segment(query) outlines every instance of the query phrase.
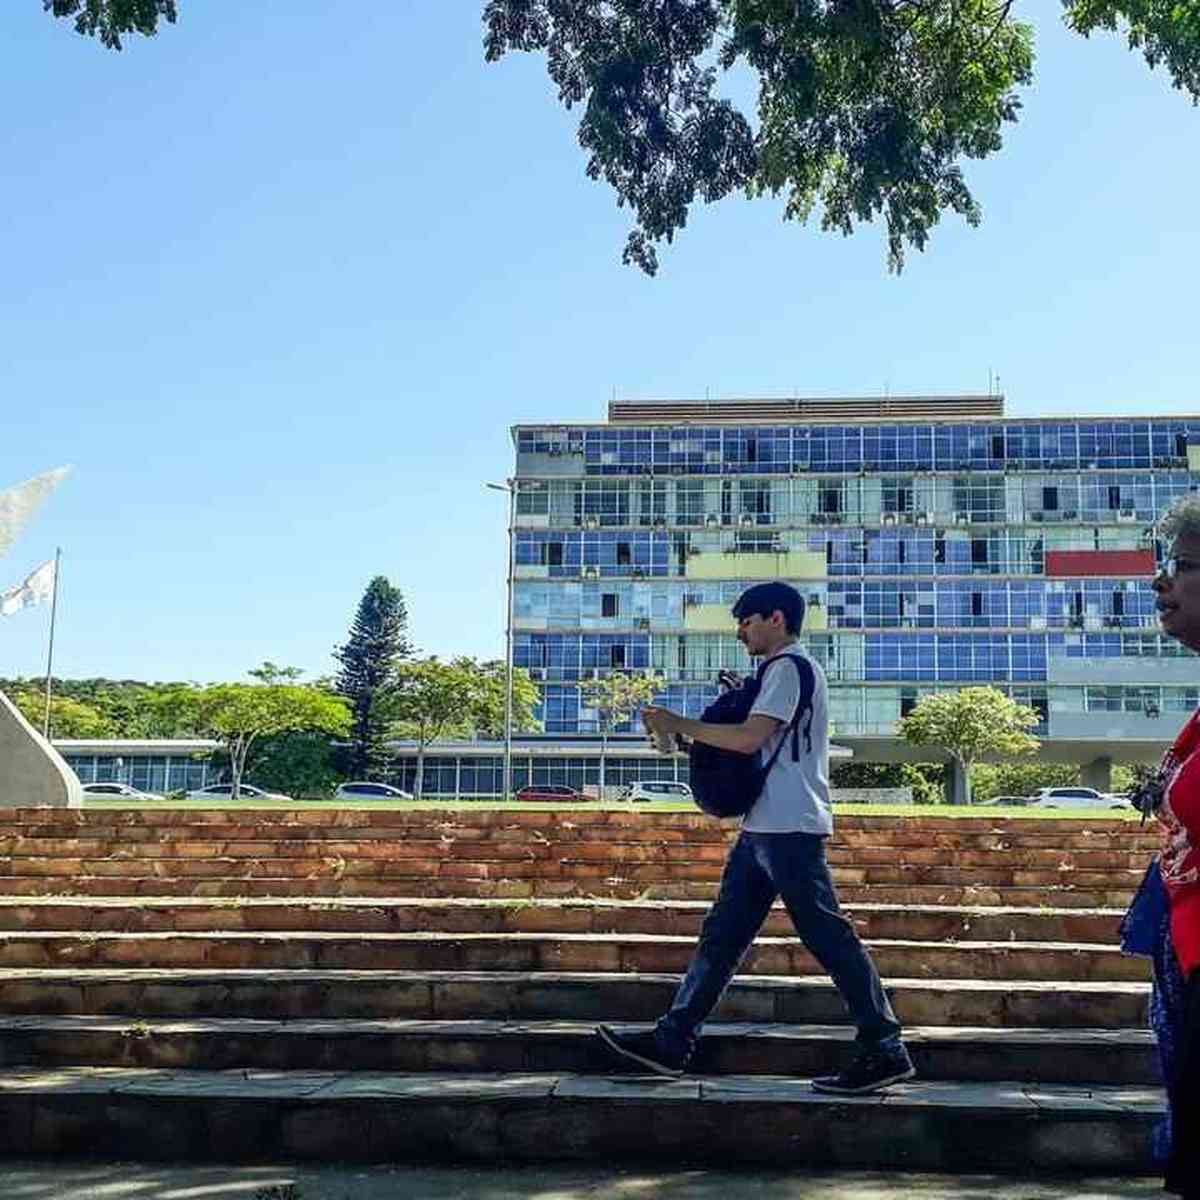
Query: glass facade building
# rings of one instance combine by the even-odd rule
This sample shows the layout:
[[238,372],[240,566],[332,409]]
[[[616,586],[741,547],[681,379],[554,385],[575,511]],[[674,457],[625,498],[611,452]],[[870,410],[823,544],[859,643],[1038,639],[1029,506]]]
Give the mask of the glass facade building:
[[543,688],[542,720],[548,735],[594,733],[598,719],[581,698],[579,682],[608,672],[654,670],[669,681],[660,702],[694,716],[712,699],[718,669],[751,666],[734,635],[729,605],[752,582],[781,578],[797,586],[808,602],[803,642],[829,675],[832,720],[838,735],[887,735],[924,692],[992,683],[1039,711],[1042,737],[1083,737],[1101,712],[1110,733],[1118,726],[1138,738],[1178,724],[1200,699],[1193,655],[1159,634],[1149,582],[1156,557],[1152,524],[1169,502],[1200,484],[1200,417],[1017,419],[1006,417],[999,396],[884,400],[613,404],[606,425],[518,426],[515,440],[514,656]]

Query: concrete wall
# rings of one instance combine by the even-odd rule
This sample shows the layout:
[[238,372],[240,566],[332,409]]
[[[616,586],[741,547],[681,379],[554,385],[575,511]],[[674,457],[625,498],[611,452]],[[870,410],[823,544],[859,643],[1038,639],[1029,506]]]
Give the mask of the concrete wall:
[[1097,753],[1108,753],[1120,759],[1121,744],[1132,740],[1161,742],[1164,749],[1173,741],[1188,718],[1187,713],[1172,713],[1151,718],[1139,713],[1095,711],[1062,713],[1050,712],[1049,739],[1108,739],[1114,744],[1110,746],[1097,745]]
[[83,794],[78,779],[55,749],[29,724],[11,701],[0,692],[0,807],[53,807],[78,808],[82,806]]
[[1047,665],[1047,683],[1051,685],[1065,684],[1078,685],[1160,685],[1195,686],[1200,675],[1200,666],[1195,657],[1175,658],[1074,659],[1058,656],[1049,657]]

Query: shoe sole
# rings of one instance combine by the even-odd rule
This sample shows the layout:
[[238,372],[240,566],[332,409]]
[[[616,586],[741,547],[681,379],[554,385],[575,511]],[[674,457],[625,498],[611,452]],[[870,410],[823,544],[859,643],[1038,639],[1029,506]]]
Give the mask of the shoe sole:
[[597,1033],[603,1044],[611,1051],[626,1061],[632,1062],[644,1067],[654,1073],[667,1078],[680,1078],[684,1073],[682,1068],[673,1068],[637,1053],[619,1044],[615,1036],[604,1026],[597,1026]]
[[849,1095],[865,1095],[881,1090],[896,1083],[905,1081],[914,1078],[916,1073],[915,1068],[911,1067],[888,1077],[857,1088],[841,1087],[813,1080],[812,1085],[813,1089],[826,1094]]

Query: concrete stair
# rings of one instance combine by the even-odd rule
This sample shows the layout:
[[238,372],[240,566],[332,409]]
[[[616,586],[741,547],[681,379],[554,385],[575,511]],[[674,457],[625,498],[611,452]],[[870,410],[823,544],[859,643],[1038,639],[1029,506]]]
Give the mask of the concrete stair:
[[686,814],[578,811],[380,812],[1,812],[0,823],[0,1147],[10,1153],[88,1153],[216,1160],[283,1158],[527,1160],[599,1157],[952,1170],[1137,1172],[1148,1169],[1149,1132],[1163,1105],[1146,1017],[1147,967],[1115,950],[1117,921],[1155,843],[1134,824],[1117,820],[846,818],[829,852],[844,900],[880,966],[920,1072],[920,1080],[859,1101],[818,1095],[807,1080],[847,1061],[853,1034],[836,993],[776,910],[724,998],[684,1081],[613,1076],[592,1034],[594,1023],[647,1022],[662,1012],[689,956],[731,834],[716,823]]

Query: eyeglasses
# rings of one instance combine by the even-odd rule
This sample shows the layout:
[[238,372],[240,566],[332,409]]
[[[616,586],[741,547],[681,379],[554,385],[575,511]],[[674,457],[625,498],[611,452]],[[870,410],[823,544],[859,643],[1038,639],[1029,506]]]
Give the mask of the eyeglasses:
[[1171,556],[1158,564],[1157,573],[1162,575],[1168,580],[1174,580],[1180,573],[1187,573],[1200,568],[1200,561],[1185,558],[1177,556]]

